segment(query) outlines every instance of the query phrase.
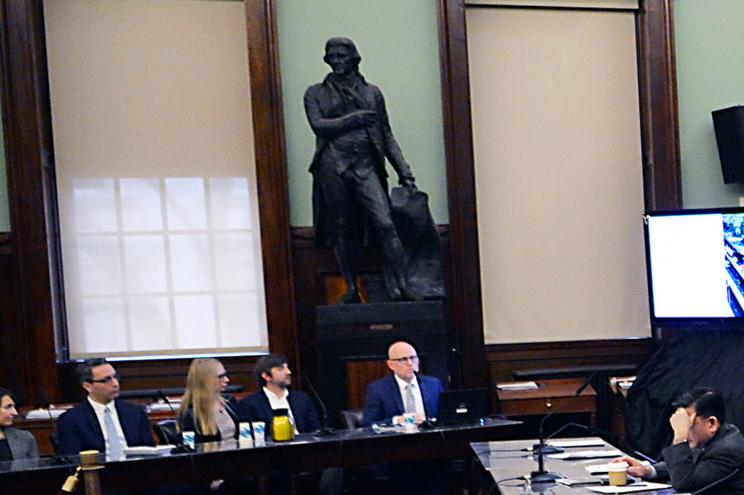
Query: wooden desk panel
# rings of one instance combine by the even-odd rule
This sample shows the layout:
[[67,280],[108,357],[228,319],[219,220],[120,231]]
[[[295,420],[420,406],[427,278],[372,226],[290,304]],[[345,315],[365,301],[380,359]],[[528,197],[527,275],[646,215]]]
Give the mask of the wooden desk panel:
[[[237,448],[234,440],[196,446],[200,453],[186,453],[108,463],[100,472],[104,492],[140,489],[183,483],[194,483],[243,475],[264,475],[272,470],[278,470],[292,474],[299,472],[320,470],[331,466],[352,467],[383,463],[430,459],[448,459],[472,455],[469,444],[475,441],[488,441],[512,438],[520,423],[501,419],[491,419],[484,425],[447,426],[411,434],[397,433],[375,434],[369,428],[354,430],[341,430],[329,437],[315,438],[309,435],[300,435],[295,441],[281,444],[268,443],[265,447]],[[37,495],[41,493],[56,493],[66,476],[74,470],[74,464],[43,459],[20,464],[17,468],[11,463],[0,463],[0,479],[5,493],[16,495]]]
[[508,416],[520,416],[543,415],[550,413],[560,414],[565,413],[590,413],[592,426],[596,425],[596,414],[597,410],[596,393],[590,385],[585,388],[579,396],[575,395],[577,390],[585,381],[581,379],[573,379],[538,380],[539,389],[512,391],[496,390],[500,405],[501,414]]

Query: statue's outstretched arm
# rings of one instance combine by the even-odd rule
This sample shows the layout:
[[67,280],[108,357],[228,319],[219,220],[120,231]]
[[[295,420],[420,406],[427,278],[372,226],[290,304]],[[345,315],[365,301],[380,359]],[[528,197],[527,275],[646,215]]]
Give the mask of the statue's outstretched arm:
[[329,118],[323,116],[320,105],[311,88],[306,93],[304,99],[305,112],[309,123],[313,131],[317,136],[330,139],[356,128],[372,124],[375,122],[377,113],[372,110],[358,110],[339,117]]

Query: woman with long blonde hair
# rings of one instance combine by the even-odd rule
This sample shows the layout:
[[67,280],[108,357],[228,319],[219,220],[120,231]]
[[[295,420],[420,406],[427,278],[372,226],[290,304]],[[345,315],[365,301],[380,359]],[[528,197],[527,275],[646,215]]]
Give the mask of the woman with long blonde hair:
[[221,394],[229,383],[229,379],[222,363],[216,359],[211,358],[193,359],[189,369],[186,388],[178,414],[178,424],[180,432],[189,431],[195,431],[195,443],[217,441],[231,438],[238,439],[238,431],[237,404],[232,397],[226,400]]

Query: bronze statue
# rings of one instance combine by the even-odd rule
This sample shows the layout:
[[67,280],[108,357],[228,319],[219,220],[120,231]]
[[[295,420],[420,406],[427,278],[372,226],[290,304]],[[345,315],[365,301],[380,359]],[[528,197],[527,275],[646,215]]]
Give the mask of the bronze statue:
[[381,245],[386,264],[387,284],[391,299],[421,299],[406,281],[406,254],[392,219],[385,167],[385,158],[389,160],[399,176],[399,183],[410,191],[416,191],[415,179],[392,133],[387,114],[383,95],[379,88],[367,82],[358,70],[361,58],[353,41],[347,38],[336,37],[326,41],[324,61],[333,69],[322,82],[308,87],[304,97],[306,116],[316,137],[316,149],[310,168],[313,178],[313,207],[315,244],[333,247],[347,290],[341,303],[355,303],[360,301],[356,280],[355,255],[356,245],[370,245],[375,240]]

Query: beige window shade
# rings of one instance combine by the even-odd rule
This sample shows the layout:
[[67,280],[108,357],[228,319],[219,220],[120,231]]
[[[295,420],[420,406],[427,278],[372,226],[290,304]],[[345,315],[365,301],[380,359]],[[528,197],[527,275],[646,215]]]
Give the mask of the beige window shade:
[[477,202],[485,339],[487,343],[531,342],[650,336],[641,216],[643,208],[639,107],[634,17],[632,13],[571,10],[478,8],[467,10],[468,45],[472,101]]
[[195,2],[189,1],[125,0],[103,2],[96,0],[48,0],[44,3],[68,332],[71,357],[183,355],[267,350],[267,340],[247,53],[245,8],[242,2],[226,1]]
[[535,7],[552,8],[569,8],[619,10],[637,10],[639,7],[638,0],[464,0],[467,6]]

